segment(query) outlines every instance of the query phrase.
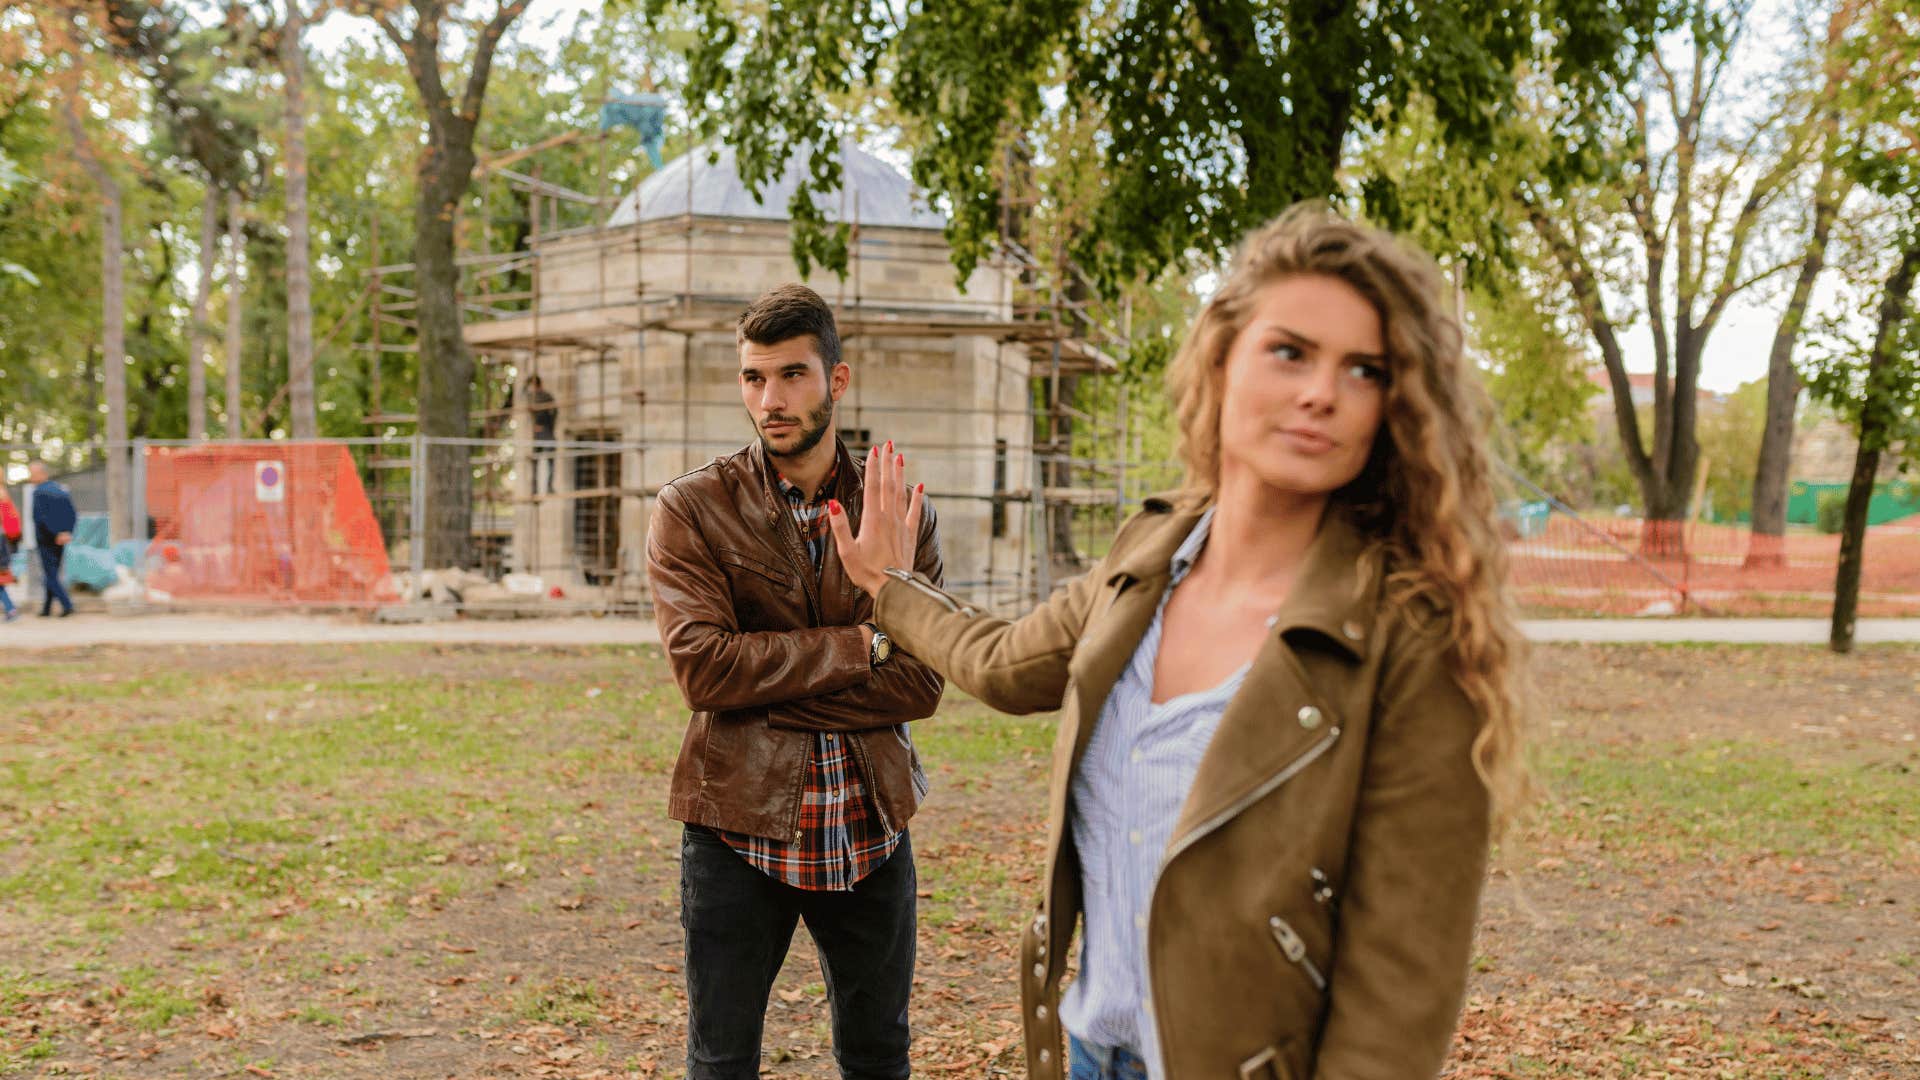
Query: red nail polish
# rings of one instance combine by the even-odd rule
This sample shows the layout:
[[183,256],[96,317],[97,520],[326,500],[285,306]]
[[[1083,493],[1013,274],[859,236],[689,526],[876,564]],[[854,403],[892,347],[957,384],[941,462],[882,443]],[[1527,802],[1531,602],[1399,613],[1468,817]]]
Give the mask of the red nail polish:
[[899,454],[901,455],[897,455],[897,459],[896,464],[900,466],[904,466],[904,454]]
[[841,513],[841,506],[836,499],[830,499],[828,504],[830,513],[837,515]]
[[915,493],[924,493],[924,482],[916,484]]

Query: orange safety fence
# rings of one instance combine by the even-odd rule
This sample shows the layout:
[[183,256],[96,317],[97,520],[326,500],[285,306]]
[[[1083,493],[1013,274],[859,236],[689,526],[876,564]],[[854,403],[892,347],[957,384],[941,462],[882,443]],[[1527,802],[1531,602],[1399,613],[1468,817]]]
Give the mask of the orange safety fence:
[[147,447],[145,455],[147,507],[156,531],[148,549],[146,584],[178,599],[371,605],[397,601],[383,540],[348,447],[335,442],[264,445],[215,445],[191,447]]
[[[1755,538],[1746,525],[1695,523],[1678,527],[1637,518],[1575,515],[1556,505],[1540,520],[1510,531],[1511,587],[1523,610],[1536,615],[1618,615],[1678,613],[1730,616],[1828,616],[1832,609],[1840,536],[1792,527],[1784,539]],[[1859,608],[1860,616],[1920,616],[1920,517],[1869,527],[1865,542]]]

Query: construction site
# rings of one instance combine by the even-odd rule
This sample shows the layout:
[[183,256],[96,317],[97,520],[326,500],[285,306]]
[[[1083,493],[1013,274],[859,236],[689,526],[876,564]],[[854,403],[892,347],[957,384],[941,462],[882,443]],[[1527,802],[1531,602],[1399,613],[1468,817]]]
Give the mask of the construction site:
[[[837,411],[838,435],[854,454],[893,439],[938,510],[947,588],[992,611],[1022,613],[1102,555],[1115,523],[1145,495],[1180,483],[1176,462],[1145,459],[1143,434],[1166,410],[1135,408],[1120,367],[1134,329],[1129,309],[1106,303],[1062,250],[1033,251],[1035,194],[1004,189],[1000,234],[989,255],[960,280],[945,235],[946,221],[894,166],[848,140],[838,148],[841,188],[813,205],[824,222],[847,229],[846,274],[797,265],[788,205],[814,163],[795,159],[756,190],[741,177],[733,151],[716,143],[661,161],[656,138],[615,183],[606,132],[573,131],[482,159],[459,258],[463,335],[478,364],[465,436],[423,436],[411,411],[371,409],[363,437],[323,440],[134,440],[131,520],[148,522],[148,539],[85,548],[76,558],[90,590],[118,589],[149,601],[379,609],[392,615],[644,613],[650,609],[644,544],[653,500],[664,484],[756,438],[739,393],[735,320],[752,299],[774,285],[802,280],[832,304],[853,380]],[[1784,559],[1762,571],[1749,563],[1746,527],[1686,520],[1679,551],[1649,552],[1641,518],[1576,509],[1504,465],[1497,471],[1516,601],[1533,614],[1812,614],[1828,607],[1838,538],[1800,530],[1787,539]],[[374,402],[413,401],[417,298],[413,265],[384,262],[376,226],[360,293],[362,338],[333,344],[364,372]],[[1876,499],[1861,613],[1911,616],[1920,606],[1920,499],[1896,484]],[[465,454],[472,486],[461,506],[440,505],[427,484],[429,455]],[[450,532],[467,540],[458,565],[428,565],[420,538]],[[598,178],[592,193],[544,179],[547,172]],[[599,159],[594,169],[542,168],[550,156]],[[511,250],[489,250],[496,220],[513,223]]]
[[[828,222],[848,227],[847,273],[802,273],[793,256],[788,203],[811,163],[797,159],[756,192],[740,178],[731,149],[704,145],[652,169],[631,191],[580,192],[541,179],[538,154],[589,153],[598,136],[562,137],[487,169],[479,205],[507,196],[527,207],[532,225],[518,250],[461,252],[466,340],[481,368],[468,441],[474,478],[470,566],[422,566],[411,543],[436,509],[421,504],[412,414],[368,415],[370,438],[359,450],[370,500],[398,572],[459,580],[484,600],[509,606],[632,610],[647,606],[644,541],[652,499],[664,484],[754,438],[738,393],[735,319],[760,292],[780,283],[802,280],[832,304],[854,381],[838,409],[839,435],[855,455],[888,438],[903,448],[938,508],[948,587],[989,608],[1019,611],[1077,568],[1123,504],[1179,479],[1170,462],[1136,462],[1124,385],[1097,396],[1078,392],[1083,382],[1117,375],[1128,313],[1105,305],[1064,255],[1037,256],[1021,243],[1022,197],[1008,192],[1005,229],[993,254],[959,282],[939,215],[893,166],[848,141],[839,148],[842,189],[816,206]],[[412,265],[382,263],[376,246],[368,287],[371,338],[354,344],[375,387],[401,376],[399,355],[414,350]],[[1096,412],[1081,403],[1095,397],[1118,407]]]

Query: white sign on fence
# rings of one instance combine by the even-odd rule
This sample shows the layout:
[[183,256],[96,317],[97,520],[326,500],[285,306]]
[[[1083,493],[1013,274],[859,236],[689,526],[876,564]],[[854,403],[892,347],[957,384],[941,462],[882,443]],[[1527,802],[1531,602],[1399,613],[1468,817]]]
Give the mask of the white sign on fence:
[[254,465],[255,479],[254,488],[257,501],[265,503],[278,503],[284,501],[285,489],[285,468],[283,462],[276,460],[256,461]]

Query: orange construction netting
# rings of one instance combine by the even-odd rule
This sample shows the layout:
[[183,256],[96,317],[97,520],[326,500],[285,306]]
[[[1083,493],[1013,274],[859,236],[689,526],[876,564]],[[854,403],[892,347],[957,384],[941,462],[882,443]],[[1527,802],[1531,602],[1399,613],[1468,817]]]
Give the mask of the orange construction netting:
[[330,442],[278,445],[212,445],[186,448],[152,447],[145,452],[147,506],[156,531],[148,549],[147,585],[179,599],[369,605],[397,601],[385,545],[348,447]]
[[[1825,616],[1831,612],[1840,537],[1799,529],[1756,549],[1751,531],[1744,525],[1689,523],[1676,535],[1656,532],[1640,518],[1576,517],[1557,510],[1522,536],[1510,537],[1511,590],[1524,611],[1538,615],[1626,615],[1661,612],[1741,616]],[[1858,613],[1863,616],[1912,616],[1920,614],[1920,520],[1909,519],[1868,528],[1865,544]]]

